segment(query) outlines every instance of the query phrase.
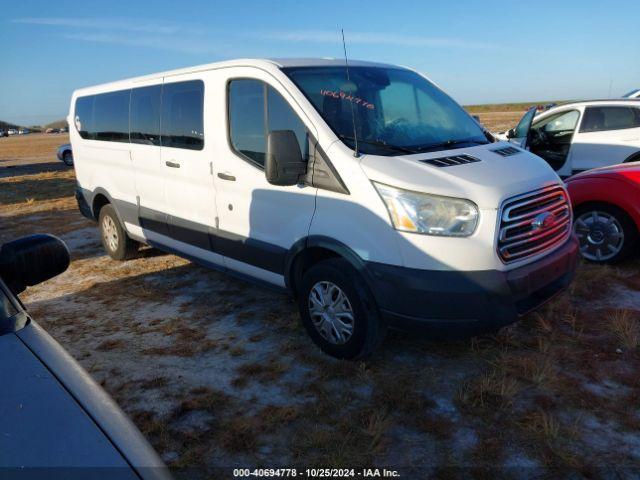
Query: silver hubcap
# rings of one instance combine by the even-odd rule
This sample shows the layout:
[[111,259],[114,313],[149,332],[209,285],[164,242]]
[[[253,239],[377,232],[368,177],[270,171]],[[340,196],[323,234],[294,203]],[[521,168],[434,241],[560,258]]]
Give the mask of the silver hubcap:
[[574,222],[574,230],[580,242],[580,250],[583,257],[593,261],[605,261],[610,259],[617,255],[622,249],[624,242],[624,232],[620,223],[615,217],[608,213],[600,211],[592,211],[582,215]]
[[326,281],[322,281],[315,284],[311,290],[309,295],[308,306],[312,321],[316,329],[324,339],[335,345],[345,344],[351,337],[353,333],[354,323],[354,317],[353,310],[346,295],[338,286],[331,282]]
[[102,222],[102,235],[106,245],[110,250],[116,252],[118,245],[118,235],[116,226],[114,221],[109,215],[105,215]]

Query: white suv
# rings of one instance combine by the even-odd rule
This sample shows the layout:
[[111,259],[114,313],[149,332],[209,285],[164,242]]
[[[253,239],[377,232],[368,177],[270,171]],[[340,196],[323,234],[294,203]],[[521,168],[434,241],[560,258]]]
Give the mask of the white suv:
[[509,141],[527,149],[546,160],[562,178],[578,172],[595,168],[640,160],[640,99],[623,99],[621,100],[602,100],[575,102],[560,105],[537,115],[535,109],[529,110],[514,129],[510,130],[506,135]]

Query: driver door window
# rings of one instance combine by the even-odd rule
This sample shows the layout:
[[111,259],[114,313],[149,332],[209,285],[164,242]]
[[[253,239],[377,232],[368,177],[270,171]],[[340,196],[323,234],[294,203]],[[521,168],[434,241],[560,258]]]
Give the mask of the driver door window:
[[572,138],[580,117],[579,111],[575,110],[562,112],[547,118],[540,121],[532,127],[533,133],[531,141],[530,150],[547,161],[554,170],[558,170],[564,166],[570,151]]
[[546,133],[554,134],[572,132],[575,130],[579,117],[579,112],[575,110],[562,113],[544,122],[543,127]]
[[257,166],[263,168],[265,161],[267,137],[270,132],[278,130],[292,130],[296,135],[303,158],[308,159],[308,141],[306,127],[287,102],[275,89],[258,80],[248,79],[239,79],[230,81],[229,88],[229,127],[231,144],[234,150]]

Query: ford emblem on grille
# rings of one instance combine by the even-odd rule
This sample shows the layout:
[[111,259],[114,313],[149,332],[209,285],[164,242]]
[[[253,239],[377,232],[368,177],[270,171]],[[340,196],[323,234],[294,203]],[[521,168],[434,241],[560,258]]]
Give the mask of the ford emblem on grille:
[[533,230],[545,230],[550,228],[554,226],[556,222],[556,218],[554,214],[549,212],[544,212],[536,216],[535,216],[531,223]]

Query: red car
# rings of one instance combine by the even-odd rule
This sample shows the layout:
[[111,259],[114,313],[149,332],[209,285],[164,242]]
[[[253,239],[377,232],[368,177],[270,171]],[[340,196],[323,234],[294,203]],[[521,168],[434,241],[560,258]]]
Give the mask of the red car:
[[638,240],[640,228],[640,163],[628,163],[587,171],[568,178],[566,182],[574,210],[574,230],[580,242],[580,251],[583,257],[590,261],[602,263],[615,263],[625,258],[634,251]]

